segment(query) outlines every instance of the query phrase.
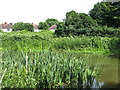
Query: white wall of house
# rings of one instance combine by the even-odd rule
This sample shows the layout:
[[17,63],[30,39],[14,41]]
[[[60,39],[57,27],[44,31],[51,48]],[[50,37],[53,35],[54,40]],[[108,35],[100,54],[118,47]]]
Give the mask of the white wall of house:
[[12,32],[12,29],[2,29],[4,33],[5,32]]
[[49,30],[55,32],[55,29],[51,29]]
[[40,32],[40,30],[38,29],[34,29],[34,32]]

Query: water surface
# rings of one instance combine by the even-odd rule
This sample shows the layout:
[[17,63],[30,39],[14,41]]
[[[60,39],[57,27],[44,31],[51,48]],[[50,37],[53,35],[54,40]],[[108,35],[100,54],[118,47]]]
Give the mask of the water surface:
[[119,59],[113,56],[111,56],[100,54],[85,54],[77,53],[73,53],[74,56],[78,58],[81,58],[87,62],[90,66],[93,65],[93,66],[97,65],[99,68],[100,76],[98,80],[100,85],[101,83],[103,89],[104,88],[118,88],[116,87],[120,86],[119,78],[118,77],[120,74],[119,72],[118,74],[118,69],[120,65],[119,66],[120,61]]

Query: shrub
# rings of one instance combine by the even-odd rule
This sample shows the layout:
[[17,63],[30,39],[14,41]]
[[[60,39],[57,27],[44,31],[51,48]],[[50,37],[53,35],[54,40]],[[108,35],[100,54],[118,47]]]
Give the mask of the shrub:
[[93,26],[97,26],[97,22],[91,18],[91,17],[84,13],[78,13],[74,11],[71,11],[66,13],[65,26],[66,26],[65,29],[71,29],[71,27],[76,30],[80,28],[91,28]]
[[49,25],[45,22],[40,22],[38,26],[39,29],[44,29],[45,30],[49,28]]
[[71,27],[67,28],[65,29],[67,30],[63,30],[55,31],[55,34],[58,36],[71,36],[69,35],[76,36],[84,35],[89,36],[98,36],[105,37],[105,36],[109,37],[116,36],[117,33],[120,32],[120,31],[119,27],[118,29],[110,27],[109,29],[107,26],[100,27],[102,26],[96,26],[98,27],[84,28],[79,28],[75,30],[75,29]]
[[[19,51],[29,51],[30,48],[33,51],[41,51],[46,50],[44,51],[52,50],[50,51],[67,50],[75,50],[79,51],[86,50],[86,49],[91,51],[93,51],[93,49],[96,49],[96,51],[102,50],[103,52],[108,50],[109,43],[111,38],[103,37],[90,37],[86,36],[74,37],[65,37],[55,38],[53,34],[55,33],[53,32],[49,32],[51,31],[45,32],[47,31],[43,32],[45,31],[37,33],[31,32],[26,32],[24,33],[20,32],[4,33],[3,32],[2,39],[2,46],[0,46],[4,49],[2,50]],[[63,32],[59,32],[63,34],[64,37],[64,33]],[[55,31],[60,31],[58,30],[57,30]]]
[[93,9],[92,10],[91,9],[89,13],[92,18],[98,22],[98,24],[102,25],[106,25],[110,27],[116,27],[114,28],[119,27],[120,27],[120,22],[119,24],[120,20],[120,2],[112,2],[114,3],[108,2],[100,2],[96,4],[95,4]]
[[51,19],[48,18],[45,22],[49,25],[49,27],[53,25],[57,25],[59,21],[58,20],[53,18]]
[[28,23],[18,22],[19,23],[15,23],[12,28],[14,32],[15,31],[17,31],[20,30],[18,31],[25,30],[30,31],[34,31],[34,28],[32,24]]
[[57,30],[64,30],[64,23],[62,22],[58,22],[57,26]]
[[111,43],[110,48],[109,48],[112,53],[120,58],[120,32],[118,32],[117,37],[119,38],[113,38],[111,41]]

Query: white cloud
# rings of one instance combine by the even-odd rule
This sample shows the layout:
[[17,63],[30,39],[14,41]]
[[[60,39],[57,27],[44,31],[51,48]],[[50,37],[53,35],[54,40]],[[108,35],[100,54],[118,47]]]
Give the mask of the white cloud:
[[103,0],[1,0],[0,3],[1,1],[0,10],[1,14],[0,15],[0,23],[2,23],[6,21],[9,22],[23,22],[21,21],[26,22],[32,22],[37,23],[41,21],[45,21],[48,18],[55,18],[61,21],[62,21],[62,20],[65,16],[66,12],[68,12],[72,10],[75,10],[76,12],[83,13],[81,12],[87,13],[93,8],[94,4],[97,4],[95,3],[99,2]]

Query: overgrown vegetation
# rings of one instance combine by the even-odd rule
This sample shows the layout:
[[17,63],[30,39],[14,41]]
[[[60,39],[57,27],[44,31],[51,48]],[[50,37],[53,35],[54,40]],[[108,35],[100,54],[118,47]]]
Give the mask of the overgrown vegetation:
[[80,88],[85,87],[83,88],[88,87],[90,88],[92,86],[94,78],[98,74],[96,70],[96,68],[90,67],[89,67],[80,59],[75,58],[68,54],[69,55],[62,54],[55,52],[30,52],[32,51],[25,53],[26,52],[9,51],[2,53],[2,59],[1,63],[2,67],[2,70],[6,72],[2,73],[3,75],[4,73],[4,78],[2,78],[1,86],[4,88],[4,87],[11,88],[68,88],[72,87],[72,88],[76,87]]
[[[43,29],[44,31],[38,32],[33,32],[33,25],[29,23],[24,23],[20,22],[13,25],[13,32],[7,33],[0,31],[0,40],[3,44],[0,44],[0,53],[2,56],[2,58],[0,58],[0,62],[2,67],[2,69],[0,72],[2,76],[0,83],[0,87],[17,88],[62,88],[77,87],[79,88],[88,87],[90,88],[93,83],[94,76],[96,76],[97,72],[94,67],[88,67],[88,65],[80,59],[74,57],[70,54],[63,53],[66,52],[74,51],[78,52],[103,53],[111,54],[120,55],[120,29],[119,6],[119,2],[117,3],[106,3],[102,2],[97,4],[96,4],[92,10],[89,12],[90,16],[84,13],[78,13],[72,10],[72,11],[66,13],[66,19],[62,22],[60,22],[56,19],[48,19],[44,22],[40,22],[38,26],[39,29]],[[55,33],[50,31],[45,31],[46,30],[53,25],[57,25],[57,29]],[[19,32],[15,32],[18,31],[19,29]]]
[[111,37],[109,36],[115,36],[119,31],[120,33],[120,22],[119,24],[120,20],[120,16],[119,18],[120,13],[119,8],[120,10],[120,2],[113,2],[115,3],[107,2],[100,2],[96,4],[95,4],[93,9],[89,12],[89,15],[88,15],[84,13],[78,13],[73,10],[69,12],[66,13],[66,20],[65,18],[63,25],[62,23],[62,27],[57,30],[55,34],[58,36],[72,36],[70,35],[75,36],[83,35],[90,36],[100,36],[104,37],[107,36]]
[[65,25],[65,29],[64,27],[65,31],[67,29],[71,29],[75,30],[81,28],[90,28],[94,26],[97,26],[97,22],[91,18],[91,17],[84,13],[78,13],[74,11],[71,11],[69,12],[66,13]]
[[50,27],[49,26],[46,22],[40,22],[38,26],[38,27],[41,31],[41,29],[44,30],[42,29],[46,30]]
[[17,33],[15,32],[9,33],[9,36],[7,33],[3,33],[2,38],[2,46],[3,50],[8,50],[17,51],[15,50],[22,51],[20,50],[24,51],[28,51],[30,49],[33,51],[41,51],[45,50],[49,51],[48,50],[52,51],[56,50],[56,51],[60,50],[65,51],[69,51],[71,50],[85,52],[89,51],[96,52],[102,51],[104,53],[109,52],[110,44],[112,38],[102,37],[103,38],[99,37],[89,37],[85,36],[75,37],[63,37],[59,38],[55,36],[54,37],[54,32],[53,32],[47,31],[49,32],[38,32],[40,33],[27,32],[23,34],[22,32],[17,32]]
[[15,23],[12,28],[13,31],[22,31],[20,30],[32,31],[30,32],[34,31],[34,28],[32,24],[28,23],[18,22],[19,23]]
[[120,59],[120,31],[117,35],[118,38],[116,39],[117,38],[113,38],[111,41],[111,46],[110,50],[113,54],[114,52],[114,55],[118,56]]
[[51,27],[53,25],[58,25],[59,21],[57,19],[51,18],[53,19],[47,18],[49,19],[45,20],[45,22],[39,22],[38,28],[41,30],[41,29],[46,30],[48,30],[50,26]]
[[52,19],[48,18],[45,22],[49,25],[49,27],[53,25],[57,25],[59,21],[57,19],[51,18]]
[[115,37],[120,31],[119,27],[118,29],[114,28],[110,27],[112,28],[108,28],[107,26],[96,26],[98,27],[85,28],[81,28],[74,30],[74,29],[60,30],[56,30],[55,33],[58,37],[71,36],[79,36],[83,35],[90,36],[95,36],[108,37]]
[[97,21],[99,25],[107,25],[108,27],[112,27],[116,28],[120,27],[120,2],[113,2],[115,3],[109,2],[100,2],[96,4],[95,3],[94,7],[89,13],[92,18]]

